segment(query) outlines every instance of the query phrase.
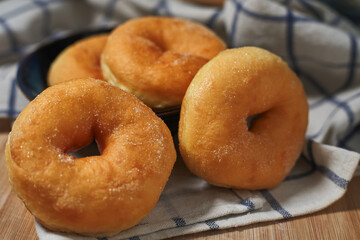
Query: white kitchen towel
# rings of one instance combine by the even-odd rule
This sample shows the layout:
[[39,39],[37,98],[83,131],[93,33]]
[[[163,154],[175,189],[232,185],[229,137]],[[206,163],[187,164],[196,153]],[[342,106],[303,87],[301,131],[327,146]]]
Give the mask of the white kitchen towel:
[[105,238],[95,238],[78,236],[71,234],[57,233],[48,231],[36,222],[37,233],[40,239],[53,240],[85,240],[106,239],[110,240],[125,239],[160,239],[208,230],[215,230],[274,220],[285,219],[311,213],[322,209],[330,205],[344,194],[348,184],[359,161],[359,154],[331,146],[319,144],[311,141],[307,141],[302,154],[293,170],[285,180],[278,187],[269,190],[253,191],[228,189],[212,186],[191,174],[179,158],[176,163],[167,185],[157,204],[150,214],[134,227],[113,237]]
[[[18,61],[39,44],[47,40],[61,37],[74,31],[106,26],[115,26],[131,18],[149,15],[171,16],[194,20],[211,28],[228,43],[228,48],[246,46],[258,46],[269,50],[281,56],[298,75],[304,84],[310,106],[309,126],[303,152],[292,172],[278,187],[269,190],[255,191],[233,190],[211,186],[202,180],[190,174],[179,157],[169,181],[158,203],[151,213],[134,227],[110,239],[159,239],[207,230],[221,229],[253,223],[294,217],[317,211],[326,207],[342,196],[359,163],[360,141],[360,66],[359,31],[355,26],[319,1],[297,0],[246,0],[226,1],[223,7],[213,7],[193,4],[187,1],[142,0],[74,1],[67,0],[5,1],[0,3],[0,117],[15,117],[28,102],[15,83],[15,79]],[[36,228],[40,239],[95,239],[73,235],[49,232],[37,223]]]

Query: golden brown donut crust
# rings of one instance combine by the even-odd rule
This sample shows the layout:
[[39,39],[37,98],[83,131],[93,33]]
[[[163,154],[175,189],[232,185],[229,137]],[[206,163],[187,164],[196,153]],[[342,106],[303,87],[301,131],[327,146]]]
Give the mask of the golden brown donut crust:
[[[180,152],[188,168],[196,175],[215,185],[235,188],[252,189],[272,188],[281,182],[290,171],[301,152],[308,121],[308,106],[302,83],[281,58],[265,50],[254,47],[244,47],[237,49],[226,50],[214,58],[201,69],[194,78],[187,91],[182,104],[179,127],[179,134]],[[261,115],[252,121],[249,130],[247,124],[247,118],[256,114]]]
[[[52,230],[77,233],[95,236],[109,236],[135,225],[154,207],[167,181],[176,158],[172,137],[164,122],[155,115],[153,111],[132,95],[103,81],[90,79],[80,79],[54,85],[43,92],[24,109],[14,123],[6,148],[6,158],[10,181],[15,191],[35,217],[46,227]],[[75,158],[68,154],[87,145],[95,138],[102,156],[90,156],[82,158]]]
[[103,79],[102,73],[100,65],[100,57],[105,45],[109,34],[100,34],[83,39],[78,41],[64,49],[57,57],[51,65],[48,74],[48,85],[51,86],[58,83],[78,78],[82,78],[89,77],[97,79]]
[[109,82],[135,95],[152,108],[164,108],[172,106],[180,105],[186,90],[190,82],[198,70],[202,66],[210,59],[226,48],[224,42],[211,31],[202,25],[186,20],[163,17],[146,17],[132,20],[131,20],[119,26],[111,33],[101,58],[101,65],[104,77]]

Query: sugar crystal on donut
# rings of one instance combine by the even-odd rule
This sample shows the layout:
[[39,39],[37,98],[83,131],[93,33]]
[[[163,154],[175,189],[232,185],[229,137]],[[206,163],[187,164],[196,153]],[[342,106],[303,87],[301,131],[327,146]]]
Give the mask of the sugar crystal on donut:
[[[14,190],[29,210],[43,226],[53,231],[72,232],[92,236],[110,236],[133,226],[149,213],[156,203],[168,179],[176,158],[176,153],[170,131],[162,120],[157,117],[153,111],[134,96],[104,81],[87,78],[60,83],[46,89],[23,110],[15,121],[6,146],[6,160],[10,181]],[[90,144],[95,139],[101,154],[76,158],[69,154]]]
[[186,90],[189,84],[196,73],[207,61],[215,56],[220,52],[226,49],[225,43],[213,32],[200,24],[187,20],[165,17],[142,17],[144,18],[133,19],[120,25],[115,29],[111,33],[101,56],[101,66],[104,79],[116,86],[135,95],[153,109],[163,109],[168,107],[180,105]]
[[[214,185],[233,188],[252,189],[272,188],[278,185],[286,176],[294,165],[301,151],[308,122],[308,105],[305,93],[301,82],[294,73],[281,58],[263,49],[252,47],[225,50],[211,60],[200,69],[190,84],[182,103],[179,127],[179,147],[183,160],[191,172]],[[256,115],[249,126],[248,118]]]

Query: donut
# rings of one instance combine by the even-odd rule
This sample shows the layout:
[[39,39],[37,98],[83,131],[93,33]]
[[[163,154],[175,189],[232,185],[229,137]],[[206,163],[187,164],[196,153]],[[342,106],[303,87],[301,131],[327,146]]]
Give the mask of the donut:
[[183,97],[189,84],[196,73],[207,61],[226,48],[225,43],[210,30],[199,24],[186,20],[164,17],[145,17],[131,20],[119,26],[111,32],[107,43],[101,56],[101,67],[104,78],[109,82],[135,95],[151,108],[156,109],[163,109],[174,106],[180,105]]
[[[72,232],[92,236],[111,236],[138,223],[155,206],[169,176],[176,158],[176,153],[170,131],[154,112],[134,96],[101,80],[87,79],[79,79],[60,83],[46,89],[31,102],[20,114],[14,124],[6,146],[6,160],[10,181],[15,191],[30,211],[42,225],[53,231]],[[101,155],[76,158],[69,154],[91,143],[95,138]]]
[[84,78],[89,77],[99,79],[103,79],[100,64],[100,57],[106,43],[109,34],[101,34],[99,35],[95,35],[78,41],[72,44],[66,48],[58,55],[50,66],[47,79],[49,86],[62,82],[78,78]]
[[275,187],[286,177],[300,154],[303,144],[308,121],[308,105],[302,84],[298,78],[281,58],[264,49],[253,47],[244,47],[224,51],[210,61],[199,70],[190,85],[182,102],[178,135],[181,156],[191,172],[213,185],[231,188],[255,190]]

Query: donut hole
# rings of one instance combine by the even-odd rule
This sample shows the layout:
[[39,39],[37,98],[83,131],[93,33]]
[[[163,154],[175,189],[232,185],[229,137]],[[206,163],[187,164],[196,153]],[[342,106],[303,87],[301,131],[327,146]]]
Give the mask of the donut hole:
[[92,156],[100,156],[101,154],[97,145],[95,141],[93,141],[88,145],[76,151],[69,153],[71,155],[76,158],[82,158]]
[[259,114],[255,114],[250,116],[246,119],[247,125],[248,130],[251,131],[256,119],[260,118],[263,113],[257,113]]
[[142,45],[144,53],[145,52],[146,52],[161,56],[161,54],[167,51],[168,50],[166,45],[163,40],[155,36],[149,35],[144,34],[144,35],[133,36],[132,41],[135,41]]
[[168,48],[165,43],[163,39],[157,38],[159,37],[149,36],[151,37],[147,37],[147,41],[148,40],[162,52],[166,52],[168,49]]

